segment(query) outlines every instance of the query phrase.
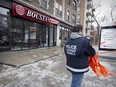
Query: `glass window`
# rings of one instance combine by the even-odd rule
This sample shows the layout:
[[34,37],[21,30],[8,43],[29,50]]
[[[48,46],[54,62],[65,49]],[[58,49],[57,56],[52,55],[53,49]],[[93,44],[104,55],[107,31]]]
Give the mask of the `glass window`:
[[22,20],[23,24],[22,26],[23,26],[21,30],[22,32],[21,31],[22,38],[21,36],[22,45],[22,49],[29,49],[29,42],[30,44],[29,35],[29,21],[26,21]]
[[37,33],[38,31],[37,35],[38,43],[38,47],[41,47],[48,46],[48,26],[44,24],[37,24],[39,25],[38,28]]
[[41,2],[41,7],[46,8],[47,8],[47,0],[40,0]]
[[52,45],[56,46],[57,40],[57,25],[54,25],[54,44]]
[[50,28],[50,46],[53,46],[53,28]]
[[22,44],[21,44],[23,36],[22,35],[22,20],[21,19],[13,18],[12,21],[12,28],[11,26],[12,30],[11,29],[12,33],[12,50],[21,50],[21,48]]
[[59,11],[60,9],[60,14],[58,15],[62,16],[62,6],[60,4],[60,8]]
[[76,8],[76,1],[74,0],[72,1],[73,7],[75,10]]
[[55,15],[61,17],[62,17],[62,5],[61,5],[57,2],[56,1],[55,10]]
[[80,13],[77,17],[78,20],[80,20]]
[[30,33],[32,30],[30,28],[30,23],[29,25],[30,22],[29,21],[25,21],[21,19],[17,18],[12,18],[12,28],[11,26],[12,30],[11,29],[12,33],[12,50],[18,50],[29,49],[29,47],[32,47],[31,39],[29,39],[33,37],[32,36],[34,37],[35,36]]
[[8,9],[1,7],[0,8],[0,51],[10,50],[10,46],[9,42],[10,44],[9,37],[9,28],[8,19],[9,15],[8,14],[10,11]]
[[72,18],[72,23],[75,24],[76,22],[76,17],[73,13]]
[[61,46],[64,46],[68,38],[69,34],[69,32],[67,28],[63,27],[62,28],[62,35],[61,42]]
[[44,34],[44,46],[48,46],[48,27],[46,25],[45,27],[44,31],[45,29]]
[[9,41],[9,35],[8,30],[9,32],[8,23],[8,18],[6,17],[0,16],[0,51],[7,50],[11,49],[10,48]]
[[60,25],[59,30],[60,28],[59,38],[61,41],[62,34],[62,30]]
[[80,11],[80,7],[79,5],[77,10],[78,10],[79,13]]
[[70,18],[70,11],[68,9],[67,14],[67,19],[69,22]]
[[30,45],[30,48],[37,48],[37,44],[36,35],[37,30],[36,27],[37,23],[32,22],[31,21],[29,25],[30,35],[30,43],[29,41]]

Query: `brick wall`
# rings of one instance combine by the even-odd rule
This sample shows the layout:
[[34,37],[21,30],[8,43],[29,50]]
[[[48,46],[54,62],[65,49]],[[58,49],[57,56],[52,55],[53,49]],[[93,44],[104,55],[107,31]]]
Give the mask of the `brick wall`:
[[[71,0],[70,5],[68,4],[67,0],[65,0],[65,10],[64,15],[67,15],[67,10],[70,10],[71,14],[69,23],[72,23],[72,15],[73,13],[76,17],[77,20],[77,9],[78,8],[74,9],[72,4],[72,0]],[[67,21],[67,17],[65,16],[64,20]]]

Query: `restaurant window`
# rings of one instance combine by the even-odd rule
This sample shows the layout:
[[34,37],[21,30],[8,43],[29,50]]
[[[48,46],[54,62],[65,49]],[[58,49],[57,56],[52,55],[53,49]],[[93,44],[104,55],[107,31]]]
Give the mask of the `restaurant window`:
[[75,24],[76,22],[76,17],[73,13],[72,18],[72,23]]
[[0,7],[0,51],[10,50],[10,45],[9,36],[10,38],[9,33],[9,22],[8,24],[9,18],[9,12],[11,12],[7,9],[2,7]]
[[50,24],[49,33],[49,46],[56,46],[57,34],[57,25],[53,24]]
[[69,36],[69,32],[68,28],[62,27],[61,30],[61,35],[62,33],[61,38],[61,46],[64,46],[66,42],[67,41]]
[[70,21],[70,11],[68,9],[67,14],[67,20]]
[[44,31],[44,46],[48,46],[48,28],[49,27],[45,26]]
[[40,3],[42,8],[46,8],[47,10],[47,0],[40,0],[41,2]]
[[61,17],[62,17],[62,5],[61,5],[57,2],[56,1],[55,8],[55,15]]
[[12,50],[21,50],[22,44],[22,37],[23,39],[22,32],[22,27],[23,23],[21,19],[13,18],[12,19],[11,31],[12,33]]
[[44,24],[38,24],[38,28],[37,33],[38,31],[37,36],[38,47],[44,47],[48,46],[48,26]]
[[17,18],[12,18],[11,30],[12,36],[12,43],[11,47],[12,45],[12,50],[24,50],[28,49],[33,45],[29,44],[31,43],[30,38],[31,32],[30,34],[31,29],[30,31],[30,25],[29,27],[30,23],[31,22],[27,21]]
[[30,48],[37,48],[37,42],[36,37],[37,27],[36,29],[37,23],[33,22],[30,22],[29,24],[30,36],[29,44]]

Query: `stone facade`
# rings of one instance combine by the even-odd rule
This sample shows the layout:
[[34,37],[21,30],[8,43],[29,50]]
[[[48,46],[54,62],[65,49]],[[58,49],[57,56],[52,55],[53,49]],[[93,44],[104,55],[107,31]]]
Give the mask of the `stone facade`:
[[[72,0],[70,0],[70,4],[68,4],[67,0],[58,0],[58,2],[62,7],[62,17],[59,17],[55,15],[55,4],[56,0],[48,0],[47,7],[48,8],[44,8],[40,6],[41,2],[40,4],[40,0],[33,0],[35,1],[31,0],[16,0],[21,2],[22,1],[35,7],[43,11],[44,12],[49,13],[47,14],[51,14],[51,16],[58,18],[62,19],[61,20],[73,25],[74,25],[72,22],[72,15],[73,13],[76,17],[76,20],[77,18],[77,6],[75,10],[73,7],[72,1],[74,1]],[[70,15],[70,19],[68,22],[66,17],[67,13],[67,10],[69,10],[71,14]],[[75,1],[76,1],[76,7],[78,3],[77,1],[79,0],[75,0],[73,0]],[[77,25],[77,20],[76,21],[75,25],[76,23]]]

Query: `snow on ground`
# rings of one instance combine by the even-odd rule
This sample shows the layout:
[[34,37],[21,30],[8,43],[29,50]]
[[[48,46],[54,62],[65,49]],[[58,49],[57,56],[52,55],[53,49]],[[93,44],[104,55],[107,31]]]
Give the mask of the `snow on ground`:
[[[36,63],[31,64],[23,66],[19,68],[16,68],[4,65],[3,66],[5,69],[2,70],[0,74],[0,87],[70,87],[71,77],[70,73],[65,69],[65,59],[64,55],[61,55],[48,59],[36,62]],[[115,83],[116,78],[114,77],[109,77],[105,78],[101,76],[102,77],[96,77],[96,75],[90,70],[89,72],[85,74],[85,77],[82,84],[82,87],[116,87],[116,83]],[[116,67],[113,66],[113,68],[110,64],[103,62],[102,62],[107,68],[112,70],[116,70]]]
[[[52,69],[59,65],[61,61],[60,60],[56,61],[53,60],[53,59],[49,59],[47,60],[39,61],[39,62],[27,65],[20,68],[18,68],[10,67],[5,65],[3,66],[7,68],[7,69],[2,71],[0,75],[0,82],[4,82],[1,84],[0,83],[0,87],[69,87],[66,85],[68,85],[70,80],[66,80],[69,78],[67,74],[66,73],[62,73],[58,74],[53,72]],[[2,81],[3,80],[5,81]]]

